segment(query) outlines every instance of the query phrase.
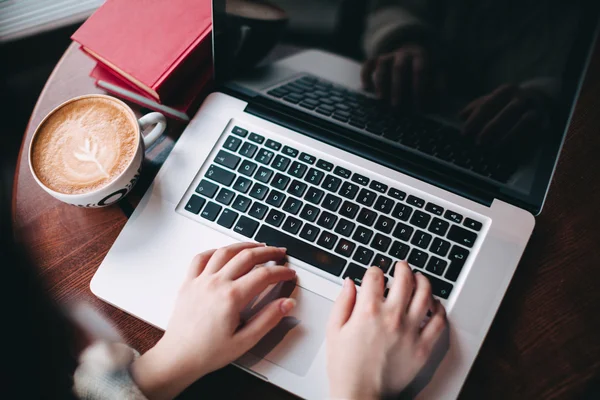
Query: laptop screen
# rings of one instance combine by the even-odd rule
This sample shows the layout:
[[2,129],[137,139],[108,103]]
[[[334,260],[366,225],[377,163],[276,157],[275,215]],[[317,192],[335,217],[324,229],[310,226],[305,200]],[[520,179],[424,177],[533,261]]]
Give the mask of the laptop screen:
[[345,132],[356,143],[398,156],[399,169],[409,173],[412,165],[432,171],[439,177],[451,176],[456,180],[493,192],[495,196],[537,212],[541,209],[579,88],[595,33],[598,5],[581,0],[457,0],[453,1],[413,0],[215,0],[213,4],[215,76],[218,82],[249,98],[259,98],[306,120],[317,121],[330,131]]

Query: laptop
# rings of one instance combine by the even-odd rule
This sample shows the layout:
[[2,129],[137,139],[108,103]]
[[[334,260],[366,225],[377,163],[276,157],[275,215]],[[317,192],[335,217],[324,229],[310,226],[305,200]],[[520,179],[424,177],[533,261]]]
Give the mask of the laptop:
[[[312,1],[273,1],[213,0],[213,55],[218,90],[209,96],[185,130],[90,282],[92,292],[99,298],[159,328],[165,329],[189,262],[196,253],[246,240],[287,247],[290,267],[297,271],[297,284],[274,289],[273,296],[290,295],[299,301],[295,311],[234,365],[305,399],[327,398],[325,325],[344,278],[350,277],[359,287],[367,267],[375,264],[384,271],[388,288],[393,279],[393,264],[401,259],[430,279],[433,293],[446,307],[450,326],[428,363],[404,393],[411,398],[457,398],[534,229],[534,216],[540,214],[596,36],[598,5],[591,2],[528,2],[512,7],[499,0],[476,2],[447,2],[432,9],[420,2]],[[394,90],[401,101],[393,105],[389,100]],[[381,93],[364,89],[363,79]],[[416,100],[429,95],[429,106]]]

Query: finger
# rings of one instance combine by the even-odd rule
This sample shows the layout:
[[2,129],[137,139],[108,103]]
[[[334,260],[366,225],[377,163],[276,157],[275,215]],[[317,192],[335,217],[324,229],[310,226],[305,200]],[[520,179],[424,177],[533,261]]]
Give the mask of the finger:
[[276,265],[274,266],[267,266],[256,268],[247,274],[236,280],[234,283],[239,289],[243,305],[244,306],[268,287],[268,286],[279,282],[293,280],[296,276],[296,272],[288,267],[286,266]]
[[501,138],[502,148],[511,148],[510,152],[506,153],[506,157],[511,157],[513,161],[518,162],[530,152],[532,144],[533,144],[538,136],[534,130],[539,129],[539,116],[536,111],[530,110],[521,116],[518,122]]
[[357,307],[364,309],[369,309],[378,308],[383,301],[384,283],[384,275],[382,270],[378,267],[369,267],[365,273],[362,281],[360,295],[357,301]]
[[427,74],[427,67],[428,69],[427,59],[421,55],[420,56],[414,57],[412,61],[412,85],[413,83],[412,91],[414,102],[415,107],[419,109],[423,108],[426,99],[425,90],[425,82],[428,77]]
[[386,301],[385,300],[386,305],[394,311],[398,317],[404,315],[408,307],[415,286],[414,275],[406,261],[400,261],[395,264],[394,279],[391,285]]
[[347,278],[344,281],[342,290],[336,300],[329,318],[328,327],[328,331],[335,330],[339,330],[349,319],[355,306],[356,298],[356,288],[353,281]]
[[391,82],[391,78],[392,56],[383,56],[378,59],[376,68],[373,74],[373,79],[375,87],[375,92],[380,99],[387,99],[389,96]]
[[[539,116],[537,112],[533,110],[530,110],[521,115],[519,119],[514,125],[502,138],[503,141],[508,141],[514,138],[516,138],[524,134],[529,130],[533,128],[536,124],[539,119]],[[534,134],[530,136],[535,136]]]
[[463,121],[467,119],[472,113],[480,104],[483,100],[482,98],[477,98],[471,102],[466,106],[463,109],[459,114],[459,118],[463,120]]
[[483,144],[489,144],[499,142],[510,129],[512,127],[518,122],[522,114],[525,112],[526,106],[525,102],[519,99],[512,99],[489,123],[488,122],[477,136],[477,140]]
[[186,276],[186,280],[192,280],[197,277],[202,273],[210,259],[217,250],[215,249],[211,249],[197,255],[193,258],[189,268]]
[[482,101],[479,107],[472,112],[466,122],[463,130],[466,136],[474,136],[478,134],[486,123],[490,121],[497,113],[507,105],[516,89],[513,85],[503,85],[488,96]]
[[361,81],[364,89],[368,90],[372,90],[374,86],[373,81],[373,72],[375,68],[377,60],[376,58],[371,58],[366,61],[363,65],[361,71]]
[[221,272],[226,279],[235,280],[251,271],[255,266],[266,263],[270,261],[280,261],[285,258],[286,250],[285,248],[280,248],[269,246],[264,247],[252,247],[246,248],[240,251],[232,258],[228,261],[226,265],[222,268]]
[[282,318],[290,312],[296,305],[296,300],[289,298],[283,298],[274,300],[266,306],[243,326],[240,330],[236,332],[235,337],[240,340],[239,346],[243,347],[244,352],[250,349],[255,345],[280,322]]
[[441,335],[445,328],[447,324],[446,311],[443,305],[436,299],[435,310],[430,319],[427,323],[423,328],[420,335],[421,340],[431,345],[431,348],[435,344]]
[[417,330],[427,315],[428,311],[432,309],[434,301],[432,295],[431,285],[429,281],[425,276],[418,272],[414,275],[415,281],[415,287],[414,294],[407,309],[407,319]]
[[207,272],[214,273],[218,271],[230,260],[241,251],[248,248],[260,247],[264,247],[264,244],[245,242],[240,242],[227,246],[223,247],[217,250],[213,255],[207,265],[205,269]]
[[403,95],[402,90],[406,91],[403,87],[403,82],[406,81],[406,74],[410,75],[410,56],[403,52],[397,52],[394,57],[391,77],[390,100],[393,107],[398,107],[401,103]]

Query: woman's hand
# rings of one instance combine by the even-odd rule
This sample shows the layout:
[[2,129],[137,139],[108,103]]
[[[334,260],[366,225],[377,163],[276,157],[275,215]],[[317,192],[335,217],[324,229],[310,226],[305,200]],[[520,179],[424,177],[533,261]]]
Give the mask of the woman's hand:
[[[439,301],[433,299],[430,284],[426,277],[418,273],[413,275],[406,262],[397,262],[395,269],[395,277],[386,300],[383,296],[384,288],[384,275],[378,267],[369,268],[364,277],[360,294],[357,299],[356,289],[352,281],[346,280],[332,312],[327,330],[328,370],[330,385],[330,396],[335,399],[378,399],[385,395],[396,395],[407,386],[426,363],[434,346],[446,326],[446,316],[444,308]],[[432,316],[426,324],[421,326],[430,310]]]
[[157,345],[137,360],[131,367],[132,377],[148,398],[172,398],[200,377],[225,366],[238,358],[248,351],[280,321],[295,305],[295,300],[286,298],[274,300],[241,327],[240,313],[252,300],[270,285],[295,278],[295,271],[281,265],[253,268],[270,261],[282,261],[285,257],[285,249],[250,243],[239,243],[216,250],[211,250],[196,256],[192,262],[186,279],[182,286],[172,315],[165,333]]

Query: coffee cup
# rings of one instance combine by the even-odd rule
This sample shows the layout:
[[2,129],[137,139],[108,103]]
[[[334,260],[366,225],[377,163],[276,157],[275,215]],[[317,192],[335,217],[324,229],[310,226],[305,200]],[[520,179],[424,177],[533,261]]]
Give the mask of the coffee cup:
[[[147,114],[137,119],[130,107],[120,100],[106,95],[95,94],[77,97],[63,103],[51,111],[41,122],[34,133],[29,148],[29,167],[36,182],[48,193],[60,201],[80,207],[96,208],[111,205],[126,196],[136,183],[140,176],[145,150],[159,138],[166,128],[166,119],[162,114],[155,112]],[[153,125],[155,126],[146,134],[142,133]]]

